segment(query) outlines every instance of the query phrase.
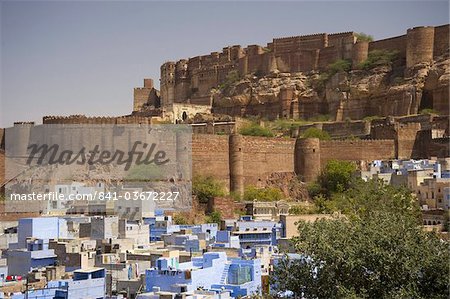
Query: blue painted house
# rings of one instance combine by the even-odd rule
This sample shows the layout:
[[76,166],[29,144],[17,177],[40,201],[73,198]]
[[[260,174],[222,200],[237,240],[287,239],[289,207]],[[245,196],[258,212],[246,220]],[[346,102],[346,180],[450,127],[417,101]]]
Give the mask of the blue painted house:
[[179,263],[176,258],[161,258],[157,260],[156,268],[146,270],[146,291],[151,291],[156,287],[162,291],[178,293],[188,292],[192,292],[198,289],[209,290],[229,290],[233,298],[255,294],[260,294],[261,288],[261,266],[259,260],[228,259],[225,252],[209,252],[200,257],[194,257],[191,262]]
[[45,288],[36,290],[28,291],[28,294],[21,294],[13,295],[11,299],[22,299],[26,298],[31,299],[75,299],[98,298],[105,298],[106,290],[105,273],[105,269],[101,268],[89,268],[91,269],[78,270],[74,271],[73,278],[74,279],[49,281]]

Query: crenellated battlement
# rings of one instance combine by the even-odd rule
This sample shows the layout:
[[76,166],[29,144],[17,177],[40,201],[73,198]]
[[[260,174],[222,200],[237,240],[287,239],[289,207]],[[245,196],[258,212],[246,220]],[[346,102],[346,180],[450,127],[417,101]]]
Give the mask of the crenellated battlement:
[[115,117],[109,116],[100,116],[90,117],[83,115],[72,115],[68,116],[43,116],[43,124],[105,124],[151,124],[151,117],[132,115],[128,115]]
[[[306,38],[322,36],[326,35],[330,35],[332,34],[322,33],[316,33],[314,34],[308,34],[304,35],[292,36],[286,37],[274,38],[273,41],[283,41],[293,39]],[[335,34],[339,34],[341,33],[337,33]]]

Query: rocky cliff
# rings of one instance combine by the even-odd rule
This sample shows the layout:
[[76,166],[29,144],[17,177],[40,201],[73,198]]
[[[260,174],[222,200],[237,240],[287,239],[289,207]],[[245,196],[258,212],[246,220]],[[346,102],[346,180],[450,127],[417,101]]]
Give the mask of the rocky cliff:
[[448,114],[449,103],[450,58],[444,54],[431,63],[424,63],[418,64],[411,68],[406,68],[403,60],[395,60],[391,62],[364,69],[332,72],[282,73],[276,70],[265,76],[248,75],[224,86],[212,90],[213,112],[231,115],[247,116],[253,115],[271,118],[283,117],[308,119],[320,115],[327,115],[331,120],[360,119],[370,116],[398,116],[416,114],[425,109],[432,109],[441,114]]

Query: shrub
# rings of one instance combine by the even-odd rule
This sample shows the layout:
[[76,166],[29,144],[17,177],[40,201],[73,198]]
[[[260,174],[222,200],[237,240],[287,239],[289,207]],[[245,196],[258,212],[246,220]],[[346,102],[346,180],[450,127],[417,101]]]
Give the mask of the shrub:
[[174,223],[178,225],[184,225],[188,224],[188,221],[187,220],[183,215],[179,214],[175,214],[173,218]]
[[373,36],[371,35],[366,34],[362,32],[360,32],[355,34],[357,38],[357,41],[363,41],[372,42],[373,40]]
[[368,53],[368,58],[358,66],[363,69],[368,70],[372,69],[378,66],[389,65],[391,65],[393,61],[397,58],[398,54],[398,51],[378,50],[374,50]]
[[221,214],[221,213],[217,211],[214,211],[208,215],[206,219],[206,222],[209,223],[218,223],[216,224],[220,225],[222,219]]
[[231,70],[227,75],[224,82],[218,86],[221,91],[228,89],[229,87],[235,83],[240,80],[239,72],[235,70]]
[[437,114],[439,113],[435,110],[430,108],[424,108],[426,109],[422,109],[419,113],[420,114]]
[[333,75],[340,72],[347,72],[351,70],[351,61],[343,59],[340,59],[329,65],[328,68],[329,75]]
[[329,121],[330,119],[330,115],[326,114],[320,114],[311,118],[309,118],[310,121],[317,122],[322,122]]
[[195,194],[200,203],[206,203],[212,198],[220,196],[224,196],[225,194],[224,188],[222,184],[213,178],[209,176],[205,177],[201,176],[196,176],[193,180],[193,194]]
[[321,140],[327,140],[331,139],[330,135],[325,131],[321,130],[317,128],[311,127],[313,128],[309,128],[300,136],[303,138],[318,138]]
[[317,80],[317,86],[319,90],[325,89],[326,83],[330,78],[331,77],[329,73],[328,72],[324,72],[320,74]]
[[242,127],[239,131],[239,132],[241,135],[252,136],[269,137],[273,137],[274,135],[272,131],[270,129],[266,128],[254,123]]
[[260,201],[276,201],[280,200],[284,198],[284,196],[281,190],[275,187],[257,188],[253,186],[250,186],[245,189],[244,194],[244,200],[247,201],[251,201],[255,200]]
[[301,206],[297,205],[289,208],[289,214],[292,215],[297,215],[314,214],[318,212],[318,211],[315,206]]
[[367,116],[362,119],[365,121],[370,121],[384,118],[384,117],[376,115],[371,115],[373,116]]

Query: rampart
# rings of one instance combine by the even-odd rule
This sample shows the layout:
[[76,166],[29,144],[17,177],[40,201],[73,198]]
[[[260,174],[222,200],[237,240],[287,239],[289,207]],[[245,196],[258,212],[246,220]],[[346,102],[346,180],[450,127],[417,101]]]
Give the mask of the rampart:
[[331,140],[329,141],[325,140],[320,142],[320,166],[324,165],[331,159],[351,161],[370,161],[378,159],[395,159],[395,145],[394,140]]
[[288,139],[253,137],[237,135],[226,136],[218,135],[194,134],[192,145],[193,162],[192,163],[194,175],[212,176],[220,180],[233,191],[242,192],[243,186],[263,184],[268,176],[272,173],[277,172],[291,172],[295,169],[293,163],[295,139]]
[[[368,162],[378,159],[391,159],[428,158],[432,156],[445,157],[449,156],[449,138],[432,139],[431,130],[421,130],[421,123],[404,123],[394,122],[372,127],[372,130],[383,130],[384,134],[370,132],[376,135],[378,139],[361,140],[357,139],[341,140],[321,140],[314,138],[305,139],[301,138],[295,139],[271,138],[244,136],[235,134],[229,135],[194,134],[192,140],[192,166],[194,175],[212,176],[221,181],[232,191],[242,194],[245,187],[250,185],[265,186],[267,178],[274,173],[295,172],[307,182],[315,179],[324,165],[331,159],[344,160],[358,162]],[[22,138],[30,138],[30,125],[24,126],[17,125],[17,129],[23,131]],[[2,163],[3,151],[0,151],[0,167]],[[18,144],[28,144],[25,139]]]
[[73,115],[69,116],[43,116],[43,124],[98,124],[96,125],[105,124],[151,124],[152,120],[150,116],[128,115],[124,116],[112,117],[88,117],[84,115]]

